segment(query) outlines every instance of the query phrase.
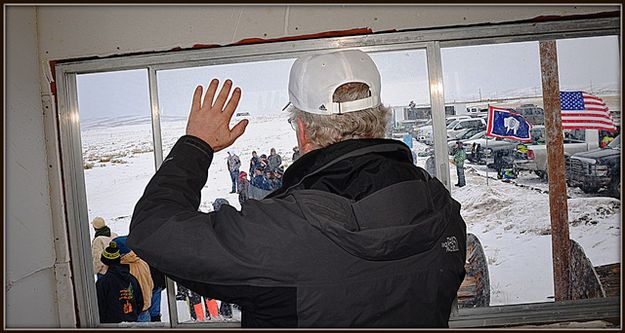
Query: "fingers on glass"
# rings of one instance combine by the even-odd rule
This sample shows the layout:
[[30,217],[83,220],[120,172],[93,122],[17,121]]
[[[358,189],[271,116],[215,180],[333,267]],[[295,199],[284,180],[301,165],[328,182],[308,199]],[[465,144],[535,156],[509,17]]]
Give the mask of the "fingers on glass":
[[212,105],[214,98],[215,93],[217,89],[219,82],[219,80],[215,79],[213,79],[209,85],[209,86],[206,92],[203,103],[203,107],[207,107],[209,108],[209,110]]
[[192,112],[195,111],[199,110],[201,107],[202,85],[198,85],[194,91],[191,110]]
[[231,118],[238,105],[239,101],[240,101],[241,91],[239,87],[236,87],[225,108],[224,111],[229,118]]
[[232,80],[226,80],[223,85],[219,94],[213,106],[213,108],[218,110],[221,111],[226,103],[232,84]]

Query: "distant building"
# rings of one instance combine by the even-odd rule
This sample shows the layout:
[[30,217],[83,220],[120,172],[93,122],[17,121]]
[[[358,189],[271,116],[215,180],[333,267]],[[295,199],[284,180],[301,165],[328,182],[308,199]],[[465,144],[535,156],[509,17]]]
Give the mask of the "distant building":
[[[432,110],[431,109],[431,105],[416,105],[413,103],[406,106],[398,106],[392,107],[393,113],[393,118],[396,124],[410,121],[418,123],[426,122],[431,119]],[[465,103],[450,103],[445,105],[445,116],[455,115],[459,115],[468,113]]]

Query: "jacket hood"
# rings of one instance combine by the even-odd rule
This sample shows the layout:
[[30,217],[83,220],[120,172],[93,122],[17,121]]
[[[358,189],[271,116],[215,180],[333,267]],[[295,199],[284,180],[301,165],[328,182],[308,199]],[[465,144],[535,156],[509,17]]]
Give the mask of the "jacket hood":
[[[352,255],[369,260],[396,260],[430,250],[437,242],[447,227],[453,209],[459,210],[460,205],[452,199],[442,183],[429,175],[424,170],[413,165],[410,149],[398,140],[347,140],[359,142],[343,142],[323,149],[319,163],[309,164],[302,170],[294,166],[286,170],[289,177],[278,196],[292,194],[308,222],[326,237]],[[383,171],[372,177],[367,165]],[[336,180],[349,179],[344,183],[337,181],[328,183],[325,179],[337,175]]]
[[459,210],[459,204],[451,199],[446,189],[437,179],[434,178],[426,182],[417,180],[404,182],[393,185],[374,193],[367,197],[358,201],[354,201],[326,192],[311,190],[298,191],[293,194],[308,222],[336,244],[352,255],[369,260],[396,260],[431,250],[448,227],[450,213],[454,206]]

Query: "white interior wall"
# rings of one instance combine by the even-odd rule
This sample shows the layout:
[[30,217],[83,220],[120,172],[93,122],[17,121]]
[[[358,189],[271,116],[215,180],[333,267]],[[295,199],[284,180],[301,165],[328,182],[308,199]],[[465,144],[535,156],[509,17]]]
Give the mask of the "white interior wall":
[[339,30],[368,27],[375,31],[509,21],[533,18],[542,15],[574,15],[618,10],[618,6],[454,6],[394,5],[390,6],[358,5],[340,6],[318,5],[271,5],[259,6],[248,5],[230,6],[212,5],[194,6],[83,6],[79,7],[57,6],[41,6],[38,13],[41,53],[44,59],[58,59],[128,53],[144,51],[163,51],[178,47],[187,48],[197,44],[229,44],[245,38],[273,38]]
[[58,280],[70,278],[64,270],[58,271],[55,285],[54,262],[64,261],[57,239],[64,240],[63,227],[61,193],[54,119],[41,104],[54,108],[50,101],[48,61],[62,59],[150,51],[163,51],[178,47],[186,48],[196,44],[226,44],[253,37],[273,38],[337,30],[368,27],[375,31],[520,20],[543,15],[574,15],[619,10],[619,6],[418,6],[327,6],[249,6],[92,6],[79,7],[55,6],[8,6],[6,10],[6,67],[7,71],[6,106],[6,221],[6,326],[56,327],[76,322],[66,303],[71,301],[71,286]]
[[5,254],[6,327],[55,327],[59,325],[59,318],[56,299],[55,264],[55,253],[48,181],[48,166],[44,139],[41,92],[39,82],[40,76],[38,60],[35,10],[31,7],[7,8],[6,31],[6,56],[7,66],[5,123],[6,133],[5,149],[6,155],[6,170]]

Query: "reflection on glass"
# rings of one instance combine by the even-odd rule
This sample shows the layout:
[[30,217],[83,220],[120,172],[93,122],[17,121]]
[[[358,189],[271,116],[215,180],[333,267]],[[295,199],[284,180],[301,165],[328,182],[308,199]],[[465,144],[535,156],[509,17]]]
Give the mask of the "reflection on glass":
[[[467,232],[475,237],[472,249],[478,252],[468,270],[480,274],[470,286],[465,286],[467,304],[477,304],[480,297],[488,302],[481,302],[485,306],[554,301],[549,203],[549,179],[547,169],[547,154],[538,42],[517,43],[452,48],[442,49],[442,58],[446,102],[466,105],[464,114],[472,119],[481,118],[488,124],[488,107],[493,106],[509,109],[523,116],[531,126],[532,143],[481,136],[465,138],[465,133],[454,131],[463,120],[455,120],[448,125],[449,149],[463,149],[466,157],[464,166],[467,185],[452,192],[453,197],[461,203],[461,213],[467,224]],[[610,189],[612,182],[608,177],[610,166],[584,170],[583,161],[599,163],[598,134],[596,130],[574,129],[563,131],[569,201],[570,238],[579,244],[602,280],[609,279],[609,268],[620,264],[620,203]],[[558,40],[558,55],[561,90],[591,91],[603,98],[610,109],[619,110],[620,91],[618,85],[620,69],[617,37]],[[604,184],[582,190],[574,186],[576,177],[585,177],[586,185],[595,177],[603,177]],[[452,179],[456,180],[456,165],[450,164]]]
[[[77,84],[83,161],[89,221],[81,221],[86,224],[97,221],[89,225],[90,235],[95,248],[94,269],[101,273],[106,273],[107,267],[100,264],[100,253],[113,237],[127,235],[134,207],[154,172],[154,157],[152,139],[147,74],[146,70],[135,70],[108,73],[77,75]],[[168,316],[166,296],[162,295],[161,300],[156,302],[161,305],[161,321],[168,321]],[[93,225],[99,227],[104,225],[110,229],[110,234],[100,227],[96,237],[96,231]],[[156,319],[158,312],[153,312]],[[94,270],[94,282],[96,278]]]

